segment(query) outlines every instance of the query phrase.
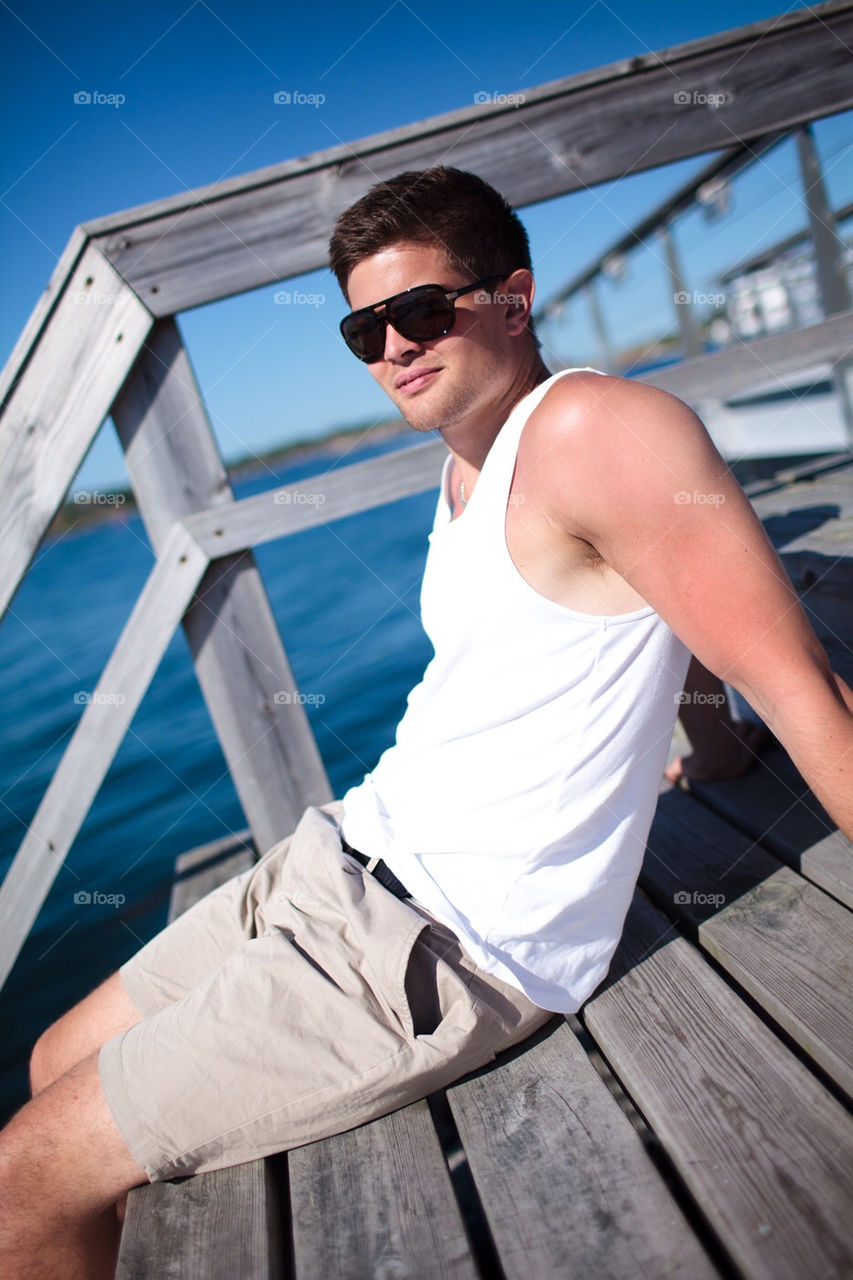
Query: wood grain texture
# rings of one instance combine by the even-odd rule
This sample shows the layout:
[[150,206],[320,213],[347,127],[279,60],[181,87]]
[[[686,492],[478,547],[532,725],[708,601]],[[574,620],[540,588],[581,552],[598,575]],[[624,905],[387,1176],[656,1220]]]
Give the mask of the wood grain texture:
[[800,853],[800,866],[803,874],[849,908],[853,910],[853,844],[839,831],[834,831]]
[[[253,555],[248,552],[210,565],[183,622],[199,682],[256,845],[262,852],[293,830],[307,806],[331,800],[331,789],[303,704],[293,697],[297,686]],[[161,546],[174,522],[206,508],[223,518],[236,507],[228,480],[177,325],[168,319],[156,325],[131,376],[113,407],[113,417],[126,454],[128,471],[145,525],[156,549]]]
[[448,1090],[448,1097],[507,1280],[584,1280],[593,1274],[598,1280],[623,1280],[627,1275],[654,1276],[680,1275],[694,1280],[717,1275],[653,1165],[638,1134],[565,1022],[525,1051]]
[[74,270],[88,243],[88,237],[79,225],[74,230],[52,273],[49,281],[21,333],[0,375],[0,404],[4,403],[11,388],[19,379],[37,344],[37,340],[53,312],[57,303],[68,285]]
[[359,1128],[288,1153],[295,1274],[298,1280],[319,1280],[328,1276],[340,1280],[363,1280],[367,1277],[432,1277],[450,1280],[474,1280],[477,1275],[444,1159],[426,1102],[419,1102]]
[[790,375],[821,363],[830,364],[850,354],[853,349],[853,311],[847,311],[816,324],[784,333],[758,338],[709,355],[697,356],[674,365],[644,373],[639,380],[661,388],[691,403],[720,399],[721,394],[728,398],[740,392],[777,381],[784,383]]
[[280,537],[324,524],[437,487],[447,448],[441,439],[404,449],[333,471],[326,471],[298,483],[267,491],[227,506],[204,511],[186,520],[186,528],[212,558],[237,552],[248,546],[257,546]]
[[49,309],[49,324],[33,323],[32,341],[36,346],[27,356],[18,350],[17,381],[8,393],[0,417],[0,542],[4,548],[0,575],[0,612],[2,616],[123,382],[153,321],[149,313],[97,250],[90,247],[81,256],[56,305]]
[[[845,896],[853,892],[853,849],[814,797],[784,750],[774,744],[764,749],[755,768],[741,778],[714,782],[690,782],[691,792],[707,807],[752,839],[758,841],[778,858],[837,897],[839,888]],[[849,850],[848,859],[843,856],[844,848]]]
[[269,1162],[260,1160],[173,1182],[163,1182],[136,1187],[129,1195],[115,1280],[276,1280],[282,1273],[282,1249],[279,1201]]
[[170,898],[169,919],[173,920],[195,902],[229,879],[249,869],[257,859],[250,832],[246,830],[197,847],[179,856],[175,864],[175,880]]
[[849,1211],[853,1189],[853,1121],[844,1109],[738,998],[686,940],[674,937],[672,924],[637,894],[607,983],[585,1007],[584,1019],[613,1069],[662,1142],[692,1194],[743,1275],[751,1280],[801,1280],[805,1276],[844,1278],[853,1271],[853,1236]]
[[769,854],[690,797],[675,791],[660,798],[649,838],[640,884],[668,916],[697,933],[700,944],[843,1089],[853,1096],[853,917],[848,909]]
[[[406,169],[417,169],[441,162],[477,171],[516,207],[697,154],[720,150],[853,105],[848,52],[853,39],[853,16],[846,2],[797,12],[525,91],[521,105],[489,103],[466,108],[91,223],[85,228],[153,312],[166,315],[325,265],[329,233],[336,216],[375,182]],[[709,106],[708,94],[725,94],[722,104]]]
[[79,691],[89,700],[0,889],[0,917],[5,922],[0,934],[0,986],[4,982],[119,747],[133,717],[206,567],[207,558],[179,524],[146,582],[94,691]]

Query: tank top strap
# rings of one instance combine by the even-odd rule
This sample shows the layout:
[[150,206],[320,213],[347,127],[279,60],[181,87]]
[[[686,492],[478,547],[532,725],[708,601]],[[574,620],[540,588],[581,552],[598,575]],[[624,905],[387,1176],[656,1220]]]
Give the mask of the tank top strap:
[[499,507],[503,519],[522,432],[528,420],[555,382],[569,373],[580,372],[603,372],[588,366],[563,369],[545,379],[520,400],[511,412],[492,445],[486,458],[471,501],[479,494],[477,506],[482,517],[485,509],[495,505]]

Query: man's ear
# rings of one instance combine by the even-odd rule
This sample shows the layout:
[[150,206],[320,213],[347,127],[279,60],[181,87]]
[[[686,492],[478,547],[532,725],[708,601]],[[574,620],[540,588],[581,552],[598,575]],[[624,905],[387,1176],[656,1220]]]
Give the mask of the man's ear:
[[526,329],[531,314],[535,290],[535,282],[531,271],[524,267],[513,272],[504,283],[502,291],[506,298],[507,332],[512,335],[520,333]]

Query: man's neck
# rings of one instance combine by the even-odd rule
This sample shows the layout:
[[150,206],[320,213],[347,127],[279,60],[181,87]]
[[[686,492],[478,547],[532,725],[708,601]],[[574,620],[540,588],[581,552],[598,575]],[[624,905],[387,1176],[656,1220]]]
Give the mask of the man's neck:
[[466,486],[471,489],[496,438],[515,406],[538,385],[551,375],[535,349],[530,359],[519,366],[511,382],[502,393],[484,410],[440,431],[454,458],[459,475],[465,479]]

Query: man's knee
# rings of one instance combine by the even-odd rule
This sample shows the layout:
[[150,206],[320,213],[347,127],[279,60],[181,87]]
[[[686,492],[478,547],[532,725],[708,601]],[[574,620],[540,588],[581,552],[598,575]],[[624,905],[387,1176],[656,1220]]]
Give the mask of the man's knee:
[[125,992],[118,974],[116,972],[43,1032],[33,1048],[30,1061],[30,1079],[31,1095],[35,1096],[114,1036],[141,1020],[142,1016]]
[[[117,1236],[117,1221],[114,1205],[133,1186],[146,1182],[148,1177],[131,1154],[111,1114],[99,1080],[96,1052],[77,1064],[17,1112],[0,1134],[0,1200],[4,1204],[0,1224],[0,1272],[5,1275],[68,1275],[76,1277],[107,1274],[103,1267],[88,1266],[84,1259],[111,1255]],[[73,1232],[66,1241],[84,1261],[64,1271],[59,1268],[63,1232]]]

